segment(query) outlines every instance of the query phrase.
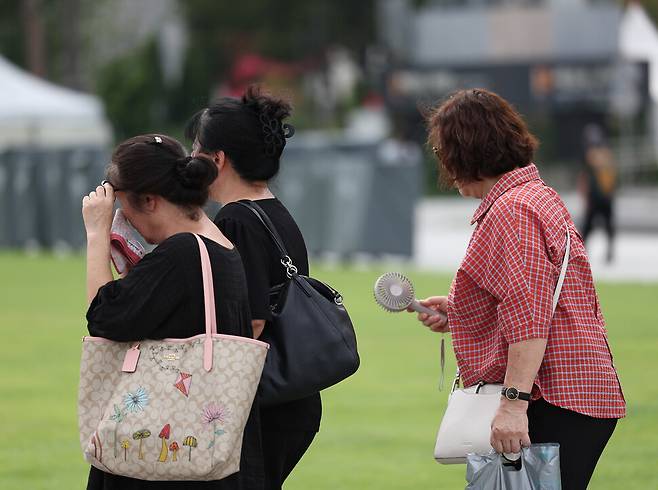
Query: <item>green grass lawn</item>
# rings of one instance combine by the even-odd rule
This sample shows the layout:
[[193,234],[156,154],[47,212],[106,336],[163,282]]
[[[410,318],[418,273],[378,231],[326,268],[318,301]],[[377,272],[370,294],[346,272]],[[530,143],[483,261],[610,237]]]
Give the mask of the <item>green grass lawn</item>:
[[[374,305],[371,292],[372,282],[382,270],[327,269],[315,267],[315,275],[328,281],[343,293],[358,332],[362,366],[356,376],[323,394],[325,410],[320,434],[285,487],[290,490],[353,489],[413,489],[464,488],[464,466],[438,466],[432,459],[434,439],[448,392],[438,392],[440,336],[424,329],[408,314],[387,314]],[[84,265],[80,257],[57,259],[47,256],[31,257],[0,253],[1,286],[0,291],[0,370],[3,390],[0,395],[0,490],[83,489],[87,471],[78,442],[76,415],[76,396],[81,336],[85,334]],[[629,417],[620,423],[604,455],[590,489],[658,489],[656,466],[658,459],[658,326],[656,310],[658,285],[599,284],[599,292],[609,328],[610,341],[628,401]],[[419,297],[446,292],[451,278],[447,276],[411,271]],[[454,372],[454,361],[449,357],[448,372]]]

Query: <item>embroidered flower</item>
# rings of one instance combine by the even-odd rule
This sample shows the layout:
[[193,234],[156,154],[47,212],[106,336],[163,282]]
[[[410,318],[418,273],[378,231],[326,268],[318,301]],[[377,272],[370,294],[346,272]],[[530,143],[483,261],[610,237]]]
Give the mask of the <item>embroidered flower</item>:
[[224,424],[229,415],[229,412],[224,406],[215,404],[210,404],[204,408],[203,413],[203,420],[206,424],[210,424],[215,422],[219,422],[220,424]]
[[148,405],[149,399],[148,393],[146,391],[143,387],[139,387],[134,393],[127,393],[124,397],[123,401],[125,406],[128,411],[133,413],[139,411],[143,411],[146,406]]

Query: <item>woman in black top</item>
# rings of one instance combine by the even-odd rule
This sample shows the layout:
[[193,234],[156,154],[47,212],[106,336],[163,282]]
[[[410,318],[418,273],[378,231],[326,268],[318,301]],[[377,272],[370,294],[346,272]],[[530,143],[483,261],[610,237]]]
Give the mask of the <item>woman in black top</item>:
[[[308,257],[303,237],[297,225],[285,207],[270,191],[268,181],[278,173],[280,157],[287,138],[293,134],[293,128],[281,122],[290,115],[290,104],[263,94],[256,87],[250,87],[241,99],[224,98],[195,115],[188,126],[188,137],[194,141],[193,155],[203,155],[213,160],[218,168],[218,177],[210,188],[211,199],[224,203],[214,222],[237,247],[243,260],[247,277],[253,329],[256,338],[270,326],[271,317],[269,299],[269,288],[285,281],[286,277],[276,248],[259,219],[248,209],[236,202],[244,199],[257,201],[273,222],[300,274],[308,275]],[[267,489],[280,489],[284,481],[307,450],[319,429],[321,414],[321,400],[318,392],[310,397],[273,407],[261,408],[261,422],[266,484]]]
[[[219,333],[248,337],[252,336],[246,279],[239,253],[200,208],[208,199],[208,187],[217,175],[216,166],[207,159],[186,157],[183,147],[174,139],[161,135],[145,135],[132,138],[117,147],[108,168],[109,183],[100,186],[83,199],[83,215],[87,232],[87,291],[90,304],[87,316],[89,334],[119,341],[190,337],[205,332],[204,300],[199,249],[193,233],[200,235],[207,247],[212,267]],[[151,482],[113,475],[91,467],[87,488],[97,490],[182,489],[235,490],[264,488],[257,406],[255,402],[244,435],[240,472],[219,481],[205,482]],[[121,279],[113,280],[110,265],[110,243],[109,236],[115,197],[120,201],[123,212],[132,225],[150,242],[159,245]]]

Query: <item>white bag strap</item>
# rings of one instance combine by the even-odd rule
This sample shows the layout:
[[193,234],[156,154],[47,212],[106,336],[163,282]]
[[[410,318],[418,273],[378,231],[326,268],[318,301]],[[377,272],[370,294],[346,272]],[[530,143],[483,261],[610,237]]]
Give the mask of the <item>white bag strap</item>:
[[[561,268],[560,275],[557,282],[552,301],[552,318],[556,310],[559,299],[568,267],[570,255],[571,242],[569,228],[567,223],[566,234],[566,241],[565,252]],[[460,382],[460,374],[457,368],[456,376],[453,382],[451,392],[454,392]]]
[[212,335],[217,333],[215,301],[214,289],[212,273],[212,269],[206,245],[198,235],[194,234],[199,246],[200,255],[204,290],[205,325],[204,356],[203,365],[207,372],[212,369],[213,361],[213,346]]
[[554,314],[557,306],[566,274],[568,266],[570,255],[570,250],[571,242],[569,230],[567,225],[565,253],[561,268],[561,270],[555,290],[553,297],[552,308],[552,313]]

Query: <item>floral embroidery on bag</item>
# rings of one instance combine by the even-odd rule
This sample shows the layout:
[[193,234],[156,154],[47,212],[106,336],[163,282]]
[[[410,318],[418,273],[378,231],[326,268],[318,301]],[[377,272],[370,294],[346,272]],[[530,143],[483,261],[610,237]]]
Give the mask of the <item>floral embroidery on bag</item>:
[[115,413],[109,417],[115,422],[114,437],[114,457],[117,458],[118,456],[118,440],[117,434],[119,425],[124,419],[124,415],[123,413],[115,403],[113,407]]
[[166,424],[161,431],[158,436],[162,441],[162,446],[160,454],[158,460],[160,462],[166,462],[168,454],[168,447],[167,442],[170,437],[171,429],[170,424]]
[[218,405],[213,403],[204,408],[202,418],[204,423],[209,425],[212,424],[213,438],[209,444],[208,449],[214,447],[217,435],[222,435],[226,432],[222,429],[217,429],[217,423],[224,425],[227,419],[230,415],[230,412],[222,405]]
[[149,402],[149,397],[147,392],[143,387],[139,387],[134,393],[127,393],[123,398],[123,403],[125,407],[123,410],[116,404],[113,405],[113,409],[114,413],[108,418],[115,422],[114,433],[114,455],[115,459],[119,457],[118,452],[119,447],[118,434],[119,425],[123,422],[128,414],[143,411]]
[[144,458],[143,448],[142,446],[143,440],[151,436],[151,432],[150,431],[146,429],[141,429],[143,430],[136,431],[132,436],[134,440],[139,440],[139,442],[138,459],[143,460]]
[[149,402],[149,397],[147,391],[143,387],[139,387],[134,393],[127,393],[124,397],[123,401],[125,406],[128,411],[133,413],[139,411],[143,411]]
[[195,437],[191,436],[186,436],[184,440],[183,441],[183,446],[189,446],[189,448],[188,461],[191,462],[191,456],[192,448],[196,448],[198,444],[197,440]]

